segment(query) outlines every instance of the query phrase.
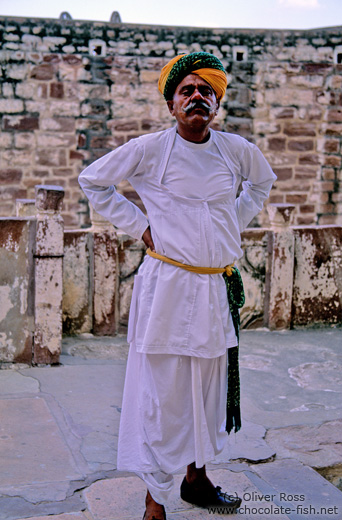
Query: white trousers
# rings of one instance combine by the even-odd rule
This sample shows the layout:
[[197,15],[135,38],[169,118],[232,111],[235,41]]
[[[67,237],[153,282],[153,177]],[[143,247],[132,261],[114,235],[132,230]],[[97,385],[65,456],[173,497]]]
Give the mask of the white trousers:
[[134,472],[144,480],[154,500],[161,504],[165,504],[173,485],[173,474],[186,465],[195,462],[197,467],[201,467],[223,450],[227,436],[225,429],[225,422],[227,387],[227,353],[217,358],[210,359],[164,354],[142,354],[136,352],[134,345],[131,345],[128,360],[119,433],[117,469]]

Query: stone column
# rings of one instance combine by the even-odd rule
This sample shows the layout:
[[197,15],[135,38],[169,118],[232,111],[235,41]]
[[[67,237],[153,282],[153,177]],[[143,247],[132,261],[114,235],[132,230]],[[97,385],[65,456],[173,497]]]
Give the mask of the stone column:
[[64,195],[64,191],[60,186],[37,185],[35,189],[36,193],[36,216],[37,222],[35,264],[35,328],[33,362],[37,364],[51,364],[58,363],[61,351],[62,329],[62,269],[64,234],[64,226],[63,219],[60,213]]
[[94,289],[93,300],[93,333],[99,335],[112,335],[117,332],[118,308],[119,304],[118,255],[118,246],[117,235],[114,226],[100,215],[91,207],[91,215],[93,238],[93,254],[94,268],[93,272],[94,280],[93,285]]
[[19,217],[25,217],[23,218],[34,216],[36,215],[36,212],[35,199],[16,199],[16,216]]
[[294,261],[294,235],[291,227],[295,206],[291,206],[284,204],[269,204],[267,207],[271,225],[271,229],[268,233],[268,249],[266,275],[265,302],[265,307],[264,314],[265,324],[270,330],[281,329],[287,329],[291,326]]

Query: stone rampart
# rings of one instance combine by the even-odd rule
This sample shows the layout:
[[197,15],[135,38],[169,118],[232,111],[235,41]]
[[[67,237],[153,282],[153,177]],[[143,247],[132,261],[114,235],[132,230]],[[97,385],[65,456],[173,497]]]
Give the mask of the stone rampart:
[[[68,20],[50,20],[0,17],[1,98],[0,103],[0,211],[3,216],[14,215],[15,198],[33,198],[35,185],[42,183],[58,185],[65,189],[63,216],[67,229],[90,225],[87,207],[77,181],[78,173],[90,162],[131,139],[144,133],[165,129],[173,123],[156,85],[161,67],[173,56],[182,52],[203,50],[211,52],[220,58],[226,68],[230,82],[214,127],[230,132],[236,132],[253,141],[262,149],[278,176],[270,201],[294,206],[294,225],[329,224],[342,225],[341,164],[342,117],[342,27],[335,27],[301,31],[186,28]],[[251,226],[268,226],[268,215],[264,212]],[[132,199],[137,200],[128,183],[123,183],[119,188]]]

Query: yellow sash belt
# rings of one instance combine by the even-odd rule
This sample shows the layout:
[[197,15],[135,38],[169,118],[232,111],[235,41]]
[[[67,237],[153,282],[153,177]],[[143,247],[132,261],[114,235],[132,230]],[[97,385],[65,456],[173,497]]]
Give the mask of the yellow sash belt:
[[229,276],[231,276],[233,272],[234,268],[234,264],[227,265],[227,266],[222,268],[206,267],[193,266],[179,262],[157,253],[148,248],[146,251],[147,254],[152,257],[162,261],[169,264],[176,266],[188,271],[200,274],[216,274],[225,273]]

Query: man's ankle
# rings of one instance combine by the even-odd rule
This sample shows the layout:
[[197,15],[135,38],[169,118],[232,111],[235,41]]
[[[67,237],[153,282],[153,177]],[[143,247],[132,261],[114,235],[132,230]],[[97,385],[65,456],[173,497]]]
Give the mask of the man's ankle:
[[198,468],[197,469],[195,463],[191,464],[187,466],[187,470],[186,479],[189,484],[191,484],[195,482],[198,482],[207,480],[206,470],[205,466]]

